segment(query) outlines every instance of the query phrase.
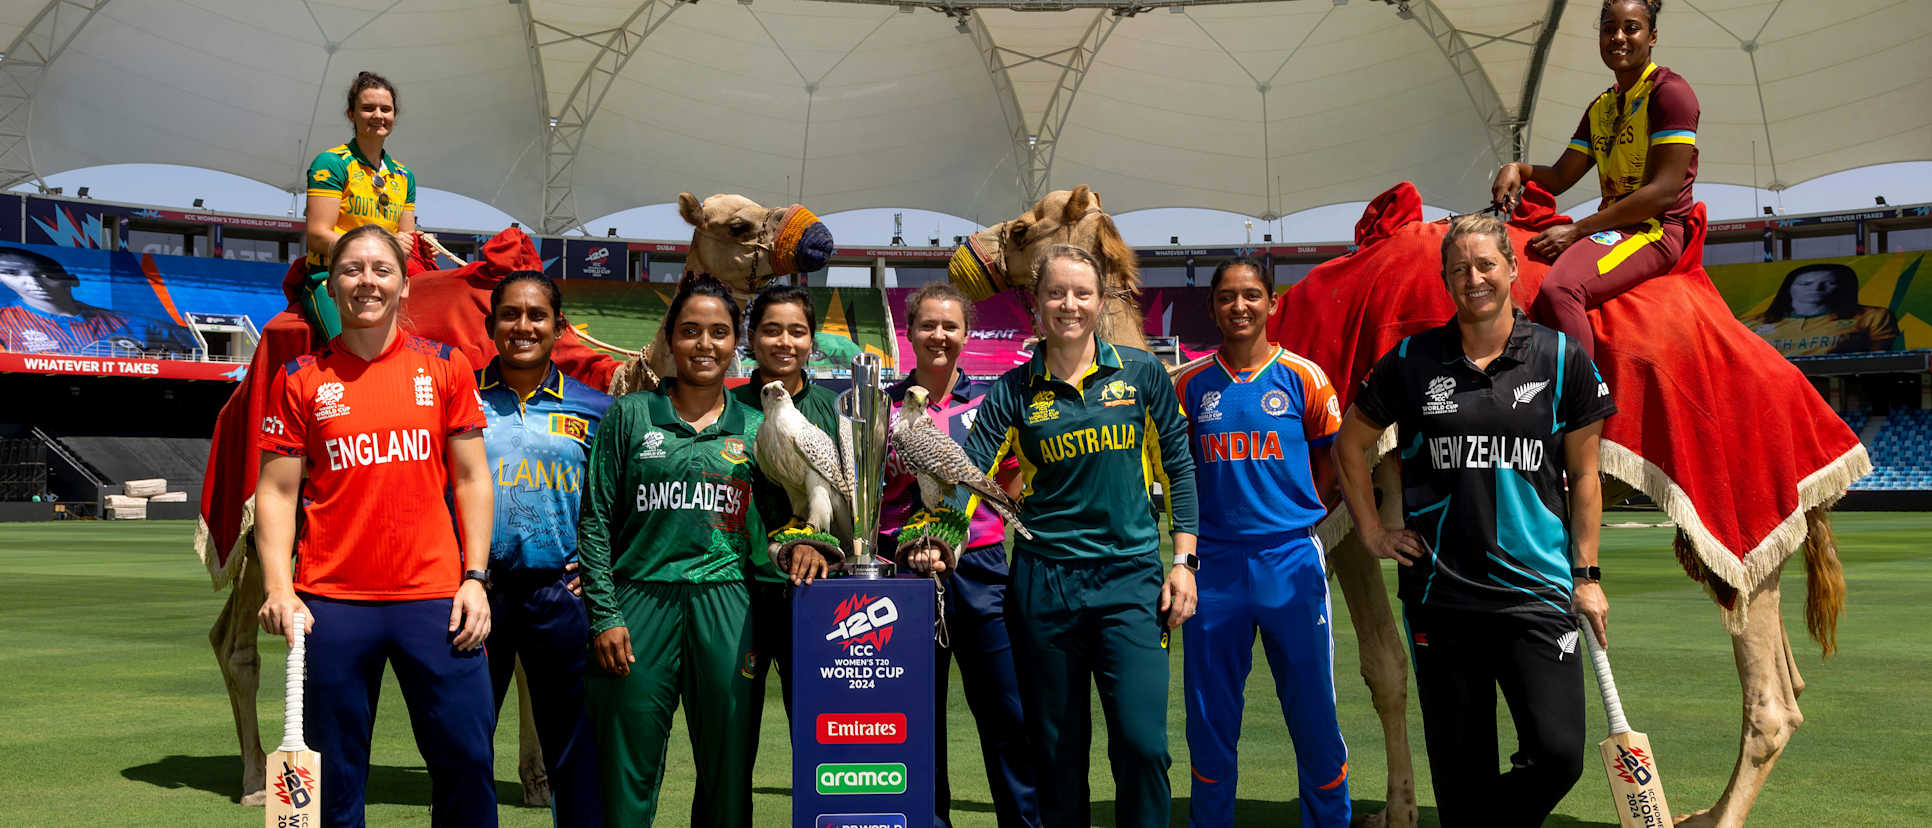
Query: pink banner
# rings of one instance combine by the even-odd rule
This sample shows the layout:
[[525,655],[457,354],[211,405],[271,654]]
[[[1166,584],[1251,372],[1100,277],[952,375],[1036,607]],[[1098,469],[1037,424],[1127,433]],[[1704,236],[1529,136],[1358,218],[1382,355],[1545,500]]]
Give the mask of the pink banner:
[[[1002,293],[976,304],[974,323],[958,365],[969,375],[976,377],[996,377],[1012,367],[1023,363],[1031,356],[1025,349],[1026,340],[1033,336],[1033,327],[1028,313],[1018,297],[1010,293]],[[915,290],[910,288],[893,288],[886,291],[895,320],[898,324],[897,336],[900,361],[899,369],[909,372],[917,361],[905,333],[906,317],[905,300]]]

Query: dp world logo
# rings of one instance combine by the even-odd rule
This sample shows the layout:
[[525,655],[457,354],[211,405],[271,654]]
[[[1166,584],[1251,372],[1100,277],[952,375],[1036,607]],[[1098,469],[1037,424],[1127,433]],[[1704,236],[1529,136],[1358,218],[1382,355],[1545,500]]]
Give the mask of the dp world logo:
[[816,792],[821,795],[902,794],[907,790],[906,765],[902,763],[842,763],[838,764],[818,764],[816,774]]
[[860,646],[869,648],[858,654],[871,655],[884,648],[892,636],[892,626],[899,616],[896,606],[889,597],[873,598],[863,593],[842,600],[834,611],[835,625],[825,636],[825,641],[834,641],[850,653]]

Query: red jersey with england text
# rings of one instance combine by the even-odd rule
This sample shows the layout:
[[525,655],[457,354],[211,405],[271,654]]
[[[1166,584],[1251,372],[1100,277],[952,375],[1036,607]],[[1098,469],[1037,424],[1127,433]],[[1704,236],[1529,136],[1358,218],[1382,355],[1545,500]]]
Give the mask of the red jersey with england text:
[[374,361],[365,361],[341,347],[339,339],[284,366],[271,390],[258,441],[262,450],[304,458],[308,478],[304,486],[304,528],[298,540],[299,563],[293,583],[300,592],[344,600],[408,600],[452,597],[460,586],[464,565],[446,495],[450,479],[446,442],[449,436],[485,427],[486,418],[468,360],[451,346],[401,332]]

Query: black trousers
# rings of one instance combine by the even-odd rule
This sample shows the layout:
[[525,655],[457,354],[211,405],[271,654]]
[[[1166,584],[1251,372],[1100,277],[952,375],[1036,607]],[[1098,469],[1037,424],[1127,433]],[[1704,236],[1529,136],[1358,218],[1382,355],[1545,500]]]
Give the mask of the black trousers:
[[[1429,763],[1441,824],[1447,828],[1462,826],[1539,826],[1580,777],[1585,749],[1582,661],[1586,656],[1574,616],[1552,612],[1528,614],[1458,612],[1405,605],[1404,616],[1409,633]],[[1515,726],[1518,742],[1508,770],[1500,770],[1495,693],[1500,688]]]

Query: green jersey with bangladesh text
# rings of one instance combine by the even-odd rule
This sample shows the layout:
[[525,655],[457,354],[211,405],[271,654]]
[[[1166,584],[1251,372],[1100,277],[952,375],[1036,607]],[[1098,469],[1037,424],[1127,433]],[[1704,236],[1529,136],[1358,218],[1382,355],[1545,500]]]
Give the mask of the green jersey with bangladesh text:
[[1158,547],[1158,524],[1148,497],[1152,483],[1160,483],[1172,532],[1196,533],[1197,516],[1194,469],[1186,420],[1165,367],[1148,352],[1097,341],[1095,364],[1072,382],[1050,376],[1043,351],[1001,376],[987,393],[964,447],[971,461],[990,475],[1009,454],[1019,459],[1023,485],[1019,515],[1035,538],[1014,540],[1015,549],[1055,560],[1102,560],[1154,553]]
[[[807,375],[804,387],[792,396],[793,404],[809,423],[821,429],[836,442],[838,423],[836,408],[836,394],[827,388],[813,384]],[[792,506],[788,495],[782,486],[761,476],[754,489],[754,501],[767,531],[783,528],[792,519]],[[756,580],[774,583],[786,583],[790,578],[771,561],[767,544],[759,544],[752,555],[752,573]],[[768,382],[755,370],[749,381],[730,392],[737,400],[752,410],[762,413],[762,388]],[[821,531],[830,533],[832,527],[816,527]]]
[[741,583],[747,575],[750,555],[765,544],[765,530],[754,503],[753,489],[761,478],[751,448],[762,414],[726,395],[724,409],[714,423],[697,432],[678,417],[669,395],[676,382],[672,378],[653,391],[630,394],[616,400],[606,412],[592,445],[579,526],[579,548],[591,634],[625,624],[616,596],[631,583]]

